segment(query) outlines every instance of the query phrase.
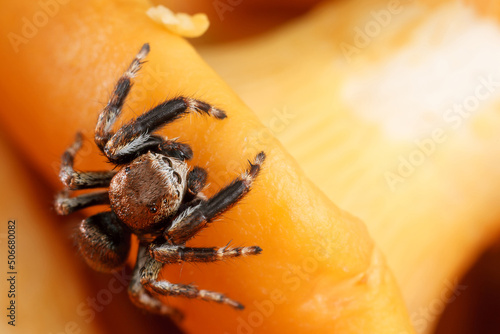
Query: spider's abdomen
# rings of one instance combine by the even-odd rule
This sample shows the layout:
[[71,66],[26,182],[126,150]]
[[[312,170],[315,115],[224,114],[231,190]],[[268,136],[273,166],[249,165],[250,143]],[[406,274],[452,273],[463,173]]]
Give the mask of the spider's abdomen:
[[186,187],[186,177],[188,169],[187,165],[182,161],[167,157],[160,154],[148,153],[137,158],[130,164],[123,168],[113,177],[109,189],[111,207],[123,223],[136,233],[150,233],[161,227],[166,220],[177,211],[182,201]]

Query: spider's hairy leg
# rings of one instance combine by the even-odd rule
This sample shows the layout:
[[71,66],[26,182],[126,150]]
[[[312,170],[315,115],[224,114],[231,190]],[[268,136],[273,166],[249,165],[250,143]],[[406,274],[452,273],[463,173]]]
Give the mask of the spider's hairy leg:
[[151,136],[153,132],[177,119],[190,111],[194,111],[207,114],[219,119],[224,119],[226,116],[225,112],[219,109],[215,108],[204,102],[189,98],[183,97],[179,97],[163,102],[136,118],[132,120],[119,129],[109,140],[104,148],[104,152],[110,161],[117,164],[123,164],[128,163],[136,157],[149,151],[152,151],[169,155],[162,146],[163,144],[158,141],[160,137],[156,136]]
[[88,264],[95,270],[105,272],[109,272],[118,269],[123,266],[127,258],[130,248],[130,240],[131,236],[130,232],[126,229],[113,212],[107,211],[91,216],[82,221],[76,234],[76,239],[80,252]]
[[255,158],[253,163],[251,163],[247,171],[227,186],[222,189],[208,200],[204,201],[193,207],[189,207],[184,211],[173,221],[172,225],[164,234],[165,238],[174,244],[183,244],[196,235],[201,229],[205,227],[215,218],[227,210],[241,199],[249,190],[254,180],[257,176],[265,159],[265,155],[262,151]]
[[105,187],[109,186],[111,180],[116,173],[115,171],[75,171],[73,167],[75,156],[82,146],[83,135],[79,132],[75,135],[75,140],[71,146],[62,154],[61,165],[59,176],[62,182],[67,188],[72,190],[81,189]]
[[97,205],[108,204],[110,203],[109,198],[108,191],[104,191],[94,192],[73,197],[69,197],[69,190],[62,190],[57,196],[55,203],[55,207],[57,214],[62,215],[68,215],[76,211],[92,206]]
[[163,265],[162,263],[150,257],[150,255],[146,254],[146,261],[141,271],[140,282],[145,288],[151,292],[162,295],[175,296],[180,296],[188,298],[199,299],[207,301],[211,301],[228,305],[238,309],[244,309],[243,305],[227,297],[221,293],[205,290],[200,290],[192,285],[178,284],[174,284],[164,280],[158,280],[158,275]]
[[175,321],[179,322],[183,317],[182,313],[177,309],[166,305],[149,293],[142,285],[140,281],[141,277],[141,270],[146,262],[147,259],[146,254],[146,246],[142,245],[139,248],[136,263],[134,268],[133,275],[128,288],[128,293],[131,300],[136,306],[152,313],[158,314],[171,317]]
[[149,247],[149,251],[152,258],[162,263],[200,262],[211,262],[220,261],[228,258],[251,255],[258,255],[262,250],[259,246],[241,247],[236,247],[232,248],[227,246],[217,249],[213,247],[207,248],[199,248],[187,247],[180,245],[172,245],[166,242],[166,243],[158,245],[152,243]]
[[95,131],[95,142],[100,149],[103,150],[107,142],[113,136],[112,127],[120,114],[124,103],[127,96],[130,91],[132,84],[132,79],[139,70],[144,59],[150,51],[149,43],[145,43],[142,47],[133,60],[127,69],[119,79],[116,84],[108,102],[104,109],[101,112],[99,116]]

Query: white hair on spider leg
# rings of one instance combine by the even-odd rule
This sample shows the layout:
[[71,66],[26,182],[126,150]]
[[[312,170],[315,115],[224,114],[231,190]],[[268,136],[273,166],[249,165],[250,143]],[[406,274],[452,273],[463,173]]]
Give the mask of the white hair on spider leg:
[[118,149],[115,154],[118,155],[124,155],[135,152],[138,147],[139,147],[147,141],[150,137],[151,136],[147,133],[143,133],[138,136],[131,141],[126,143],[126,144]]
[[189,207],[176,217],[174,221],[172,223],[171,228],[175,228],[175,226],[179,224],[184,218],[188,216],[195,211],[198,210],[201,205],[201,203],[193,207]]

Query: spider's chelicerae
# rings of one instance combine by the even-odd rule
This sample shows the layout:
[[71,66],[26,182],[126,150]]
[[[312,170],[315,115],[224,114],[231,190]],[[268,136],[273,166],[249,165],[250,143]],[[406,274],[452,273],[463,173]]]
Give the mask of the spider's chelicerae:
[[[137,72],[149,51],[149,45],[145,44],[117,83],[108,103],[99,116],[95,131],[95,142],[110,162],[121,168],[113,171],[76,171],[73,167],[74,158],[82,143],[82,134],[77,134],[75,142],[63,153],[60,177],[66,188],[56,199],[56,211],[63,216],[93,205],[110,204],[111,211],[99,213],[83,220],[76,234],[76,239],[80,252],[88,264],[96,270],[108,272],[122,267],[129,253],[131,234],[135,234],[140,242],[137,260],[129,287],[130,298],[138,306],[152,312],[167,315],[178,315],[177,311],[161,302],[155,295],[181,296],[227,304],[240,310],[244,306],[220,293],[199,289],[192,285],[175,284],[157,278],[164,264],[184,262],[210,262],[243,255],[256,255],[262,251],[258,246],[245,247],[199,248],[185,246],[186,242],[241,199],[249,190],[260,169],[265,157],[263,152],[258,154],[245,172],[209,199],[200,192],[205,187],[207,172],[199,167],[189,168],[185,161],[192,157],[192,151],[188,145],[154,134],[156,130],[191,111],[207,114],[218,119],[225,119],[226,113],[204,102],[190,98],[178,97],[164,102],[124,125],[114,133],[113,128],[132,85],[131,80]],[[69,198],[69,191],[88,188],[109,188],[104,191],[93,192]]]

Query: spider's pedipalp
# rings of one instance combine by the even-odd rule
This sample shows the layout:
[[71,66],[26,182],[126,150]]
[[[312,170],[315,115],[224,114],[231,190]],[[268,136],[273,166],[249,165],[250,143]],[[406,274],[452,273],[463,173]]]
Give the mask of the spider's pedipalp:
[[178,142],[174,139],[166,139],[159,145],[159,152],[168,156],[176,158],[180,160],[189,160],[192,158],[193,154],[191,147],[187,144]]
[[189,202],[195,199],[202,189],[205,187],[207,178],[207,173],[205,169],[196,166],[189,172],[187,178],[187,182],[186,201]]

